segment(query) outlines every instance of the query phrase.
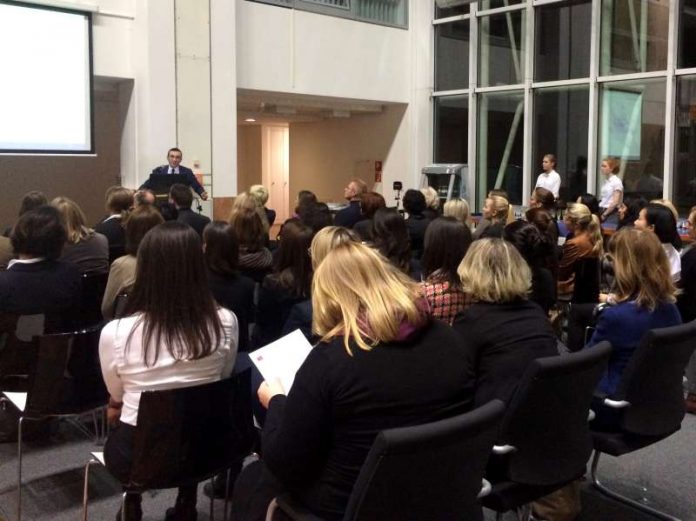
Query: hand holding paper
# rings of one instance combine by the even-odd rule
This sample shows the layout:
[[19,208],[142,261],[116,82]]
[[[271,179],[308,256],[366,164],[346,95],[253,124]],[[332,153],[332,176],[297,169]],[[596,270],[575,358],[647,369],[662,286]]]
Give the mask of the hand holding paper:
[[299,329],[249,354],[250,358],[266,381],[265,385],[271,385],[274,380],[279,380],[281,391],[285,393],[289,392],[294,380],[295,374],[306,358],[312,347]]

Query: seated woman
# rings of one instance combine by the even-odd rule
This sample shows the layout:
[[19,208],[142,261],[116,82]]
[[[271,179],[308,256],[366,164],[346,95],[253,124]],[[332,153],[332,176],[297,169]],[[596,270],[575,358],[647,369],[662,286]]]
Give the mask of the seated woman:
[[[529,205],[531,209],[544,209],[552,219],[552,226],[548,227],[548,232],[551,236],[552,240],[555,245],[558,241],[559,233],[558,225],[554,217],[556,208],[556,201],[554,195],[551,191],[541,187],[536,187],[531,195]],[[526,220],[530,220],[528,216]]]
[[361,220],[356,223],[352,228],[360,237],[362,241],[368,241],[372,240],[371,234],[373,217],[375,213],[378,209],[387,207],[384,197],[380,194],[376,192],[367,192],[360,196],[360,200]]
[[[606,308],[598,318],[596,329],[587,346],[589,348],[604,340],[611,342],[613,348],[607,371],[600,382],[598,388],[600,392],[610,395],[615,392],[624,370],[641,339],[648,330],[678,325],[682,322],[679,312],[675,304],[675,288],[671,277],[668,259],[655,234],[625,227],[612,236],[609,246],[609,252],[613,258],[615,276],[613,293],[615,304]],[[599,418],[601,425],[605,419]]]
[[471,230],[472,226],[470,219],[470,207],[468,202],[464,199],[452,199],[444,203],[443,210],[443,215],[449,217],[453,217],[459,221]]
[[502,237],[503,229],[509,218],[511,207],[507,199],[499,195],[490,195],[486,198],[482,214],[482,221],[473,234],[474,239],[489,237],[494,237],[498,238]]
[[61,214],[66,228],[67,240],[60,259],[71,263],[77,266],[80,273],[105,273],[109,271],[109,247],[107,237],[87,227],[85,215],[75,202],[65,197],[57,197],[51,201],[51,205],[57,208]]
[[239,271],[258,282],[271,270],[273,261],[272,254],[266,246],[268,239],[268,232],[259,214],[256,199],[244,192],[236,197],[229,219],[231,225],[239,241]]
[[590,212],[589,208],[583,204],[575,203],[569,205],[564,217],[564,222],[572,237],[564,243],[558,270],[558,295],[572,296],[575,286],[575,265],[578,261],[588,258],[600,258],[603,251],[603,241],[598,217]]
[[298,219],[288,219],[281,229],[279,237],[279,246],[276,252],[273,272],[263,279],[259,293],[257,313],[253,335],[253,346],[261,347],[280,338],[283,325],[287,319],[293,306],[299,302],[310,298],[312,278],[312,266],[308,251],[311,244],[313,234],[312,229],[305,225]]
[[426,280],[422,283],[424,294],[430,306],[432,316],[450,325],[452,324],[456,315],[465,309],[468,301],[462,289],[457,269],[472,242],[471,233],[469,229],[452,217],[441,217],[432,221],[426,232],[422,262],[423,274]]
[[661,203],[651,203],[644,208],[640,210],[639,216],[634,225],[636,229],[644,231],[649,231],[654,233],[661,243],[670,264],[670,272],[674,282],[678,282],[681,275],[681,259],[676,246],[682,244],[677,231],[676,222],[673,212],[668,207]]
[[426,212],[427,206],[425,197],[421,191],[412,189],[408,189],[403,196],[403,205],[404,209],[409,216],[405,221],[410,241],[411,254],[419,260],[422,256],[425,231],[432,220]]
[[471,305],[455,319],[454,328],[460,335],[459,345],[475,363],[476,386],[475,391],[475,405],[479,406],[497,398],[507,402],[511,399],[528,364],[534,359],[558,354],[555,337],[549,321],[540,306],[528,300],[532,282],[531,271],[523,258],[513,245],[501,239],[489,238],[474,241],[458,269],[463,289],[472,301]]
[[129,210],[133,207],[134,201],[134,194],[133,190],[120,186],[110,186],[106,192],[106,201],[105,208],[109,215],[95,226],[95,232],[100,233],[107,238],[109,246],[109,261],[110,263],[119,257],[125,255],[125,223]]
[[426,187],[419,189],[423,195],[425,199],[426,204],[426,208],[423,212],[427,219],[433,220],[441,215],[442,211],[440,204],[440,199],[437,190],[431,186]]
[[[114,427],[104,447],[105,463],[110,472],[123,483],[128,483],[132,461],[133,438],[138,417],[138,409],[141,392],[193,386],[216,381],[231,375],[237,351],[238,325],[233,313],[217,306],[209,289],[200,238],[196,232],[186,224],[170,221],[153,228],[142,241],[138,253],[136,282],[128,302],[128,316],[111,322],[104,327],[100,338],[99,351],[103,376],[110,395],[107,417]],[[174,512],[168,512],[167,519],[192,521],[196,519],[196,501],[197,485],[180,489]],[[129,494],[126,504],[127,520],[141,520],[140,495]]]
[[628,196],[623,199],[617,210],[619,219],[617,230],[627,226],[629,227],[633,227],[635,222],[639,217],[640,211],[649,203],[642,197]]
[[240,332],[239,339],[238,352],[245,352],[249,350],[249,324],[254,320],[254,294],[255,284],[253,280],[240,274],[238,270],[239,244],[233,229],[230,224],[223,221],[213,221],[203,229],[203,246],[205,259],[208,272],[209,287],[218,305],[232,311],[237,318]]
[[[677,303],[683,322],[689,322],[696,319],[696,247],[691,246],[683,255],[681,261],[681,276],[678,286],[681,290],[677,297]],[[693,355],[686,369],[685,374],[686,378],[685,389],[687,392],[686,405],[687,413],[696,414],[696,355]],[[688,233],[692,241],[696,241],[696,207],[692,208],[687,220]]]
[[373,220],[371,246],[377,250],[395,266],[403,272],[419,282],[421,278],[420,260],[413,258],[411,247],[411,240],[405,220],[395,209],[381,208],[375,212]]
[[314,329],[321,337],[297,373],[292,388],[287,396],[277,381],[264,382],[259,389],[259,398],[268,411],[262,435],[263,460],[247,466],[236,483],[232,505],[233,519],[248,521],[263,520],[270,499],[283,489],[292,492],[315,514],[328,521],[341,520],[353,486],[377,433],[383,429],[424,423],[462,413],[470,409],[472,377],[469,358],[457,344],[457,335],[450,327],[428,318],[418,285],[388,263],[373,249],[355,242],[347,242],[330,251],[317,268],[313,287]]

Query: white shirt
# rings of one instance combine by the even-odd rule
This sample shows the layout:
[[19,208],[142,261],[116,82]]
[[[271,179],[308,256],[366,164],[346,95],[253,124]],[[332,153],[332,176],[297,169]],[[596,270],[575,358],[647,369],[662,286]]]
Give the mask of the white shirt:
[[[170,354],[165,346],[161,346],[159,356],[155,364],[148,368],[143,361],[143,346],[142,342],[143,324],[135,324],[142,315],[138,314],[109,322],[102,330],[99,345],[99,352],[103,377],[107,388],[113,400],[123,402],[120,421],[135,426],[137,422],[137,417],[141,391],[162,390],[193,386],[217,381],[230,375],[236,358],[238,339],[238,324],[235,314],[223,307],[217,311],[223,327],[223,336],[217,350],[213,351],[209,356],[195,360],[175,360]],[[133,329],[133,335],[126,353],[126,342]]]
[[561,184],[561,179],[559,174],[554,170],[547,172],[543,172],[539,175],[536,183],[535,188],[539,187],[544,188],[552,192],[555,198],[559,198],[559,192]]
[[681,258],[679,253],[673,245],[668,243],[663,243],[662,246],[667,256],[670,265],[670,269],[673,281],[673,282],[677,283],[680,279],[681,271]]
[[[602,185],[600,193],[601,198],[599,204],[600,208],[608,208],[612,201],[613,194],[618,191],[623,192],[624,188],[621,179],[617,175],[613,174],[606,179]],[[621,201],[619,198],[619,204]]]

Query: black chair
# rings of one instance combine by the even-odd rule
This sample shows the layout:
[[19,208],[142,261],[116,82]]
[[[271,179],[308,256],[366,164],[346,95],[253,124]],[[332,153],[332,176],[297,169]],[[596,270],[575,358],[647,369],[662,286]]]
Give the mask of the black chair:
[[22,444],[23,423],[27,422],[59,417],[74,417],[91,412],[94,423],[96,437],[100,438],[100,423],[97,411],[104,407],[108,399],[108,394],[104,385],[99,364],[98,347],[101,326],[77,332],[45,335],[38,338],[38,346],[34,359],[30,365],[27,384],[27,392],[3,392],[1,400],[13,404],[19,414],[17,436],[18,454],[17,521],[21,520]]
[[[696,347],[696,320],[689,323],[673,327],[651,330],[644,336],[625,369],[616,392],[610,397],[603,397],[602,407],[608,408],[616,417],[617,422],[615,432],[605,432],[592,429],[592,436],[595,450],[591,468],[591,474],[594,486],[605,495],[662,519],[674,520],[675,518],[609,490],[600,483],[596,473],[600,455],[604,453],[614,456],[619,456],[635,451],[664,439],[679,430],[685,413],[682,380],[685,367]],[[598,415],[608,410],[595,409]]]
[[113,313],[112,315],[114,319],[121,318],[125,316],[126,309],[129,297],[127,293],[119,293],[114,300],[113,307]]
[[[502,401],[495,400],[471,412],[448,419],[422,425],[385,430],[379,433],[362,467],[350,497],[343,521],[381,521],[389,519],[454,521],[482,519],[482,513],[476,497],[481,493],[483,474],[504,408]],[[283,495],[274,499],[269,506],[267,520],[272,520],[279,510],[295,521],[322,521],[289,495]]]
[[30,315],[20,315],[9,313],[0,313],[0,391],[17,391],[26,392],[31,364],[35,360],[38,347],[38,338],[44,334],[46,318],[44,314]]
[[103,319],[101,312],[101,306],[108,278],[108,272],[87,272],[82,275],[82,287],[79,305],[77,310],[78,315],[76,323],[76,328],[89,327],[102,323]]
[[[251,410],[250,372],[245,371],[230,378],[203,385],[159,391],[142,392],[140,400],[137,423],[134,435],[133,457],[129,483],[124,484],[122,515],[125,520],[126,496],[130,493],[140,493],[147,490],[173,488],[196,484],[230,468],[235,463],[249,454],[253,445],[254,433]],[[83,504],[83,519],[87,519],[87,496],[90,464],[97,462],[93,460],[86,465]],[[103,453],[93,453],[99,463],[103,463]],[[209,518],[213,520],[213,502],[211,497]],[[225,519],[227,515],[227,497],[225,507]]]
[[497,512],[499,520],[505,511],[518,510],[524,505],[559,489],[583,475],[592,450],[592,441],[589,430],[588,418],[594,390],[606,368],[612,348],[607,341],[577,353],[537,359],[530,364],[509,404],[502,422],[500,435],[485,477],[492,485],[491,493],[482,499],[483,505]]
[[571,304],[595,304],[598,302],[600,286],[600,259],[596,257],[588,257],[576,261],[574,265],[574,272],[575,274],[573,294],[571,298]]

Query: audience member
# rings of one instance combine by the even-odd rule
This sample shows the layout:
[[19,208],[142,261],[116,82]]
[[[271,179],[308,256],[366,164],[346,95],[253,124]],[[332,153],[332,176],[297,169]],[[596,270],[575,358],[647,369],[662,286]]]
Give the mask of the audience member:
[[497,398],[507,402],[511,399],[520,379],[531,361],[537,358],[557,354],[556,340],[549,321],[540,307],[527,299],[532,283],[532,274],[526,262],[514,246],[501,239],[486,238],[473,242],[458,269],[463,290],[473,303],[455,319],[454,328],[461,337],[459,344],[470,359],[475,361],[476,388],[475,393],[475,405],[479,406]]
[[503,229],[508,219],[511,207],[507,199],[498,195],[490,195],[486,198],[482,214],[482,217],[485,222],[481,222],[474,232],[473,239],[484,238],[502,238]]
[[624,198],[618,209],[618,214],[619,220],[617,230],[626,227],[633,227],[635,222],[639,217],[640,212],[647,204],[644,198],[628,196]]
[[372,234],[373,239],[371,245],[376,249],[395,266],[406,274],[411,276],[415,280],[420,280],[420,262],[412,257],[408,229],[405,221],[400,213],[393,209],[381,208],[376,211],[373,220]]
[[137,252],[140,244],[148,231],[164,221],[161,215],[153,205],[143,205],[135,208],[128,216],[125,222],[125,255],[116,259],[111,265],[101,307],[102,315],[106,321],[114,318],[114,306],[116,298],[119,294],[127,293],[132,287],[135,281],[137,260]]
[[171,186],[169,194],[169,202],[175,207],[177,214],[176,220],[190,226],[201,236],[206,225],[210,223],[210,219],[203,215],[194,212],[191,208],[193,201],[193,195],[190,187],[183,184],[176,183]]
[[421,192],[424,196],[426,204],[426,207],[423,213],[427,219],[432,220],[440,216],[441,215],[440,200],[438,193],[432,186],[428,186],[420,189]]
[[125,249],[125,239],[124,222],[128,212],[132,207],[134,203],[134,197],[133,190],[119,186],[113,186],[107,189],[105,196],[107,216],[99,223],[94,228],[95,232],[100,233],[107,238],[109,249],[109,262],[112,263],[115,259],[124,255]]
[[681,245],[681,241],[677,232],[675,219],[673,214],[668,207],[660,203],[649,203],[646,207],[641,210],[638,218],[634,223],[635,228],[642,231],[649,231],[654,233],[660,241],[669,261],[672,277],[675,282],[679,281],[681,270],[681,259],[676,247]]
[[525,215],[526,220],[537,228],[541,234],[544,241],[553,246],[552,250],[548,254],[544,261],[544,265],[552,274],[555,281],[557,279],[559,260],[562,250],[558,245],[558,228],[556,222],[548,211],[542,207],[528,209]]
[[467,298],[462,289],[457,270],[472,241],[471,233],[469,229],[453,217],[440,217],[433,220],[426,231],[422,261],[422,269],[424,278],[423,287],[424,296],[428,300],[432,316],[451,326],[457,313],[464,310],[467,304]]
[[333,225],[333,218],[327,203],[315,202],[313,203],[307,203],[301,207],[299,217],[302,222],[313,230],[314,234],[325,227]]
[[577,197],[576,203],[582,204],[586,206],[590,211],[592,215],[600,216],[599,200],[591,193],[586,193]]
[[349,206],[337,212],[335,216],[334,221],[337,226],[342,226],[347,228],[351,228],[361,219],[360,204],[361,197],[367,192],[367,184],[361,179],[357,178],[353,178],[344,189],[344,196],[349,202]]
[[[26,193],[22,198],[18,214],[18,218],[22,216],[23,214],[40,206],[48,204],[48,200],[46,196],[43,192],[34,190]],[[8,226],[4,231],[3,236],[9,237],[12,230],[12,226]]]
[[[11,242],[9,238],[5,236],[0,236],[0,271],[6,270],[10,261],[14,258],[14,255]],[[11,233],[11,227],[10,230]]]
[[[553,243],[557,245],[559,234],[558,225],[554,216],[555,214],[556,206],[555,199],[552,192],[544,188],[538,187],[532,192],[530,199],[530,209],[526,212],[529,214],[530,210],[543,209],[548,215],[550,217],[552,226],[548,226],[545,233],[546,233],[550,236]],[[527,215],[527,220],[530,220]]]
[[233,520],[263,521],[270,499],[286,489],[299,498],[313,514],[328,520],[342,519],[353,486],[377,433],[384,429],[423,423],[462,413],[470,408],[472,379],[470,361],[458,344],[457,335],[446,325],[430,320],[425,312],[419,287],[367,246],[350,241],[330,251],[317,268],[312,295],[315,331],[322,340],[314,347],[296,375],[291,392],[286,396],[278,381],[264,382],[259,389],[259,398],[268,411],[262,435],[263,459],[246,467],[237,482],[233,502]]
[[244,193],[238,195],[234,202],[229,221],[239,241],[239,269],[241,273],[248,276],[258,282],[271,270],[273,259],[272,255],[266,246],[267,236],[260,217],[257,211],[257,205],[255,199],[248,194]]
[[295,209],[295,213],[294,217],[299,217],[300,219],[303,207],[310,204],[319,202],[316,196],[313,192],[308,190],[300,190],[297,197],[296,202]]
[[624,190],[622,181],[618,176],[621,165],[619,158],[607,157],[602,160],[600,167],[600,171],[606,178],[601,188],[601,200],[599,201],[600,215],[600,220],[603,222],[618,223],[618,216],[616,212],[622,201]]
[[[677,303],[683,322],[688,322],[696,320],[696,247],[692,246],[682,255],[681,264],[681,276],[678,286],[681,291],[677,296]],[[686,378],[685,389],[687,391],[686,404],[686,411],[692,414],[696,414],[696,355],[693,355],[686,369],[685,374]],[[689,236],[693,241],[696,241],[696,207],[692,208],[687,220],[687,225]]]
[[470,229],[471,229],[470,214],[470,207],[468,202],[464,199],[452,199],[444,203],[443,211],[443,215],[453,217]]
[[362,241],[371,241],[372,220],[376,211],[380,208],[386,208],[386,203],[384,197],[380,194],[376,192],[368,192],[363,194],[360,201],[361,219],[353,226],[353,230],[359,235]]
[[134,197],[134,206],[136,207],[146,205],[154,205],[156,201],[156,197],[153,191],[148,189],[142,189],[135,192]]
[[67,240],[61,255],[61,260],[75,264],[81,273],[105,273],[109,271],[109,247],[107,237],[87,227],[85,215],[77,204],[66,197],[57,197],[51,201],[51,205],[58,209],[60,213],[67,232]]
[[[123,485],[130,482],[135,429],[141,392],[192,386],[216,381],[231,375],[237,351],[238,325],[233,313],[217,306],[209,289],[200,237],[186,224],[171,221],[157,226],[143,239],[138,252],[136,281],[128,302],[129,316],[109,323],[103,329],[100,340],[99,351],[103,376],[110,395],[107,417],[113,427],[104,448],[104,457],[107,468]],[[196,520],[197,483],[180,488],[174,509],[167,512],[167,519]],[[140,494],[129,493],[126,498],[126,519],[140,520],[142,515]]]
[[253,196],[256,200],[258,205],[263,209],[269,228],[274,224],[276,216],[276,211],[266,207],[269,197],[268,189],[262,185],[257,184],[251,186],[249,189],[249,194]]
[[565,213],[564,218],[565,225],[572,237],[564,243],[558,271],[558,295],[572,295],[575,283],[575,268],[578,261],[588,258],[600,258],[603,251],[603,241],[598,217],[590,212],[589,208],[583,204],[577,203],[571,203]]
[[410,189],[405,192],[403,199],[403,205],[408,217],[405,221],[410,239],[411,254],[419,260],[422,256],[424,239],[426,230],[431,221],[424,213],[427,207],[424,195],[419,190]]

